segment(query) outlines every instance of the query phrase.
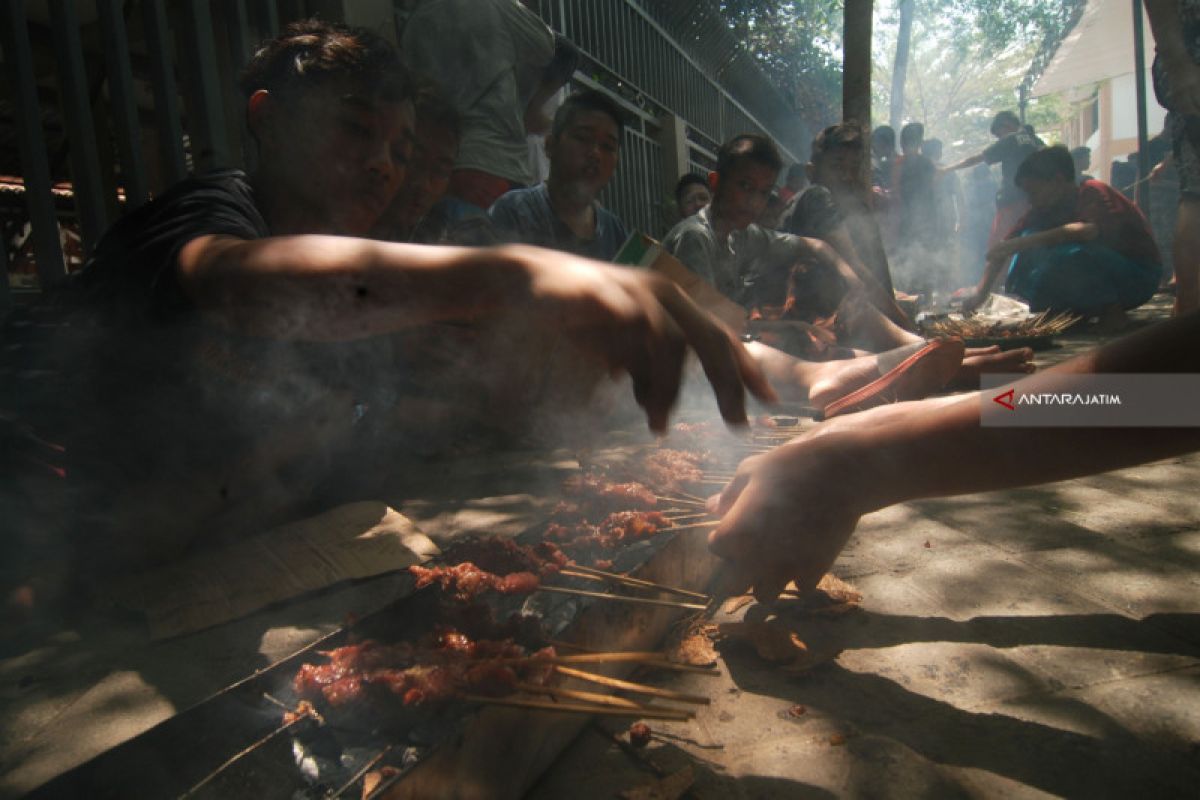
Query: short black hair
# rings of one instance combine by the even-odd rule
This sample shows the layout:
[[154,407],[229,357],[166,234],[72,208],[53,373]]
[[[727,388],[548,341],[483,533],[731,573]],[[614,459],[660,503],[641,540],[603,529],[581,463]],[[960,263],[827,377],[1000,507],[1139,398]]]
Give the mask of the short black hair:
[[943,153],[943,142],[938,138],[933,138],[922,141],[922,154],[933,160],[939,159]]
[[370,95],[397,102],[413,98],[412,82],[396,48],[386,40],[369,30],[314,19],[291,22],[274,38],[263,43],[244,68],[239,79],[239,85],[247,99],[259,89],[286,96],[337,78],[348,78],[362,85]]
[[900,138],[902,147],[907,144],[910,145],[918,145],[923,140],[924,134],[924,125],[919,122],[911,122],[904,125],[901,130]]
[[1065,146],[1057,145],[1038,150],[1028,156],[1019,166],[1014,178],[1014,182],[1019,188],[1026,179],[1048,181],[1060,176],[1074,182],[1076,172],[1073,158]]
[[587,89],[569,95],[556,111],[551,128],[551,135],[557,138],[565,131],[577,113],[588,111],[605,113],[613,119],[617,129],[617,138],[620,143],[624,127],[620,106],[606,94],[598,90]]
[[707,189],[710,187],[704,177],[695,173],[689,173],[682,176],[677,183],[674,192],[677,205],[682,202],[681,198],[683,193],[687,187],[694,184],[703,186]]
[[877,142],[880,143],[894,151],[896,142],[896,137],[895,130],[889,125],[881,125],[874,128],[871,134],[871,141],[873,144]]
[[998,130],[1003,127],[1014,126],[1019,129],[1022,126],[1020,120],[1016,113],[1010,110],[1004,110],[999,112],[993,117],[989,130],[993,136],[999,136]]
[[864,148],[864,129],[857,122],[845,122],[827,127],[817,134],[812,143],[810,160],[814,165],[819,164],[823,157],[835,150],[842,149],[851,149],[861,152]]
[[757,134],[739,134],[728,141],[718,150],[717,161],[717,174],[724,175],[733,169],[749,163],[770,167],[777,173],[783,168],[783,159],[776,145],[767,137]]

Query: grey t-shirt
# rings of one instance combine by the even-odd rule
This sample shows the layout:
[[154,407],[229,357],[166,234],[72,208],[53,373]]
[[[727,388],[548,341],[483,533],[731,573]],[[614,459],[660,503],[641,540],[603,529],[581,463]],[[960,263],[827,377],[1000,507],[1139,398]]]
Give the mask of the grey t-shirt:
[[711,219],[711,205],[676,224],[663,240],[663,247],[690,269],[711,283],[726,297],[744,306],[751,306],[761,303],[781,303],[786,290],[787,279],[793,265],[808,254],[808,248],[800,237],[765,229],[753,224],[742,230],[732,232],[725,242],[719,241]]

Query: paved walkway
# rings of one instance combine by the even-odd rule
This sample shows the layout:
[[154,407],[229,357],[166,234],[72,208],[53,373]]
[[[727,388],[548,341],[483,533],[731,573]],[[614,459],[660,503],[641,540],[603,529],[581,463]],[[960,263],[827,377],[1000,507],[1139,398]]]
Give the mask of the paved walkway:
[[[1200,782],[1200,456],[1190,456],[1089,478],[1026,489],[904,504],[867,517],[834,571],[864,593],[861,611],[830,619],[794,613],[784,619],[814,652],[841,654],[801,677],[787,676],[733,645],[723,648],[722,678],[663,678],[664,684],[708,692],[714,699],[693,724],[657,723],[655,740],[635,758],[594,728],[581,737],[531,794],[534,799],[606,797],[689,766],[695,778],[689,798],[1041,796],[1112,797],[1197,796]],[[1093,346],[1102,338],[1085,332],[1066,337],[1063,348],[1039,356],[1043,366]],[[1163,316],[1165,301],[1137,314],[1135,322]],[[754,605],[737,615],[763,613]],[[620,735],[619,724],[601,723]]]

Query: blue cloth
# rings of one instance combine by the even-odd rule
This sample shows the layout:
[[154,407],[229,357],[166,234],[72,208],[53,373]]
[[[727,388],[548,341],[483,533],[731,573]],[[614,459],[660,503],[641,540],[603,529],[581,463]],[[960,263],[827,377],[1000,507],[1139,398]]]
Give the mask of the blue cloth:
[[1052,310],[1068,310],[1091,316],[1115,304],[1126,310],[1138,307],[1150,299],[1157,289],[1161,276],[1161,265],[1138,263],[1097,242],[1076,242],[1033,249],[1017,254],[1011,263],[1006,282],[1006,292],[1028,302],[1032,311]]
[[488,212],[491,221],[500,230],[508,233],[515,241],[568,252],[603,261],[612,261],[628,237],[628,231],[619,218],[598,203],[594,204],[596,227],[591,239],[580,239],[556,216],[551,206],[547,187],[544,183],[537,186],[510,191],[498,199]]

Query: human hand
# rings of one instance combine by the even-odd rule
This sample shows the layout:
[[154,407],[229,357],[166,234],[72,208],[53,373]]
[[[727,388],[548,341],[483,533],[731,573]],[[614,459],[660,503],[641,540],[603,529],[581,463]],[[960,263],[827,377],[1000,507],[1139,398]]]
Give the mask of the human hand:
[[760,368],[730,330],[691,301],[676,284],[655,273],[619,267],[536,248],[516,248],[530,276],[530,293],[536,311],[547,325],[572,339],[580,348],[599,358],[611,372],[629,372],[637,401],[645,409],[651,430],[665,432],[669,415],[679,391],[685,354],[689,347],[695,351],[716,396],[721,415],[730,424],[746,424],[745,390],[770,403],[777,398]]
[[961,304],[961,310],[965,313],[971,313],[981,306],[987,298],[987,293],[979,290],[978,288],[969,288],[956,291],[953,298],[960,300]]
[[768,603],[775,600],[790,580],[803,592],[813,589],[841,552],[863,512],[857,510],[864,494],[855,490],[856,469],[842,448],[848,436],[837,433],[821,437],[805,437],[742,462],[734,478],[719,495],[709,499],[710,509],[723,517],[720,524],[709,536],[710,550],[731,562],[731,574],[726,587],[735,591],[752,585],[758,601]]

